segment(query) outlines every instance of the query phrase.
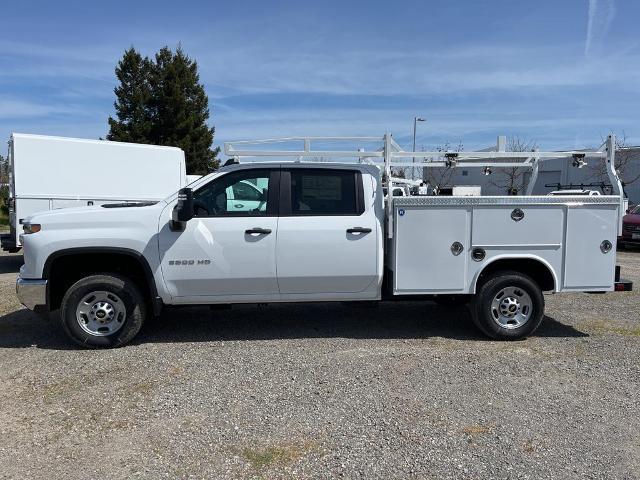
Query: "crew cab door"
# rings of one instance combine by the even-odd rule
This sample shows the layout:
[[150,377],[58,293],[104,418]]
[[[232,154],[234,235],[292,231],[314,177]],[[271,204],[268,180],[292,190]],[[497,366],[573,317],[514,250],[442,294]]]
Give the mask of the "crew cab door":
[[279,287],[282,299],[348,299],[369,298],[379,293],[378,277],[379,258],[378,250],[380,229],[373,206],[373,186],[363,184],[363,176],[359,171],[347,169],[294,167],[281,170],[280,214],[276,255]]
[[277,198],[280,173],[278,169],[244,168],[227,173],[194,190],[194,218],[188,221],[183,231],[173,231],[170,227],[170,208],[159,234],[159,246],[162,272],[169,293],[179,301],[210,301],[219,302],[266,301],[278,298],[278,287],[276,275]]

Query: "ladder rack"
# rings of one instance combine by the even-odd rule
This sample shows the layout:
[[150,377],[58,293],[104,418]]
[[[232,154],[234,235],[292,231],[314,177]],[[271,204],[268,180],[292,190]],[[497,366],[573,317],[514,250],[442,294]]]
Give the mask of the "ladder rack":
[[[291,137],[257,140],[226,142],[224,146],[225,154],[238,159],[242,157],[278,157],[293,158],[297,161],[323,159],[358,159],[362,163],[378,164],[384,168],[385,175],[388,180],[388,189],[392,191],[394,180],[391,174],[391,167],[435,168],[453,168],[457,167],[472,168],[528,168],[532,173],[525,194],[531,195],[538,176],[540,162],[558,159],[572,159],[575,167],[582,168],[586,163],[586,158],[603,158],[606,162],[607,172],[614,194],[620,196],[620,212],[623,212],[623,188],[615,168],[615,135],[610,135],[597,151],[535,151],[528,152],[484,151],[455,152],[443,151],[405,151],[396,143],[391,134],[387,133],[382,137]],[[377,148],[333,149],[322,148],[315,150],[311,147],[317,143],[326,144],[347,143],[359,145],[377,144]],[[388,194],[386,203],[387,219],[391,219],[393,196]],[[298,148],[280,148],[283,144],[297,144]]]

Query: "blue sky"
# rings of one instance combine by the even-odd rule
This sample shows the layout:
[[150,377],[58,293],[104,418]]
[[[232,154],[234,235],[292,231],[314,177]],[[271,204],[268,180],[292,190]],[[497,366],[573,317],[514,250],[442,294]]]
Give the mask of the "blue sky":
[[230,140],[297,135],[380,135],[389,130],[400,144],[410,148],[414,114],[427,118],[418,128],[418,145],[428,148],[447,142],[462,142],[467,150],[492,144],[499,133],[535,140],[542,148],[598,146],[601,137],[611,130],[626,132],[629,143],[640,144],[640,2],[633,0],[539,0],[535,2],[508,0],[410,1],[242,1],[226,2],[158,1],[21,1],[4,8],[0,44],[0,138],[8,138],[11,131],[94,138],[106,135],[108,117],[113,111],[114,67],[124,50],[132,45],[150,56],[162,46],[182,44],[185,51],[197,60],[212,109],[211,123],[217,127],[215,144]]

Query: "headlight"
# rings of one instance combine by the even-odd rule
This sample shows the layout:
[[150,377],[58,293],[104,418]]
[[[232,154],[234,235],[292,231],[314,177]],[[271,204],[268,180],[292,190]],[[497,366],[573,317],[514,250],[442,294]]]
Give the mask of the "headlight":
[[25,223],[24,225],[23,223],[23,228],[24,234],[30,234],[39,232],[41,230],[41,226],[42,225],[38,224]]

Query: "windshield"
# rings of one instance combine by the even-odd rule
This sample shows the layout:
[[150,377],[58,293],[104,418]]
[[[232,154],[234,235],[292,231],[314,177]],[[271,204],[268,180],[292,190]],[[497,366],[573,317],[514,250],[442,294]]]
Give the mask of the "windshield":
[[637,205],[631,209],[630,212],[632,214],[640,214],[640,205]]
[[[185,186],[193,189],[194,191],[201,186],[207,183],[214,178],[226,172],[218,170],[193,181]],[[166,203],[169,203],[177,197],[178,193],[177,191],[171,194],[162,201]]]

